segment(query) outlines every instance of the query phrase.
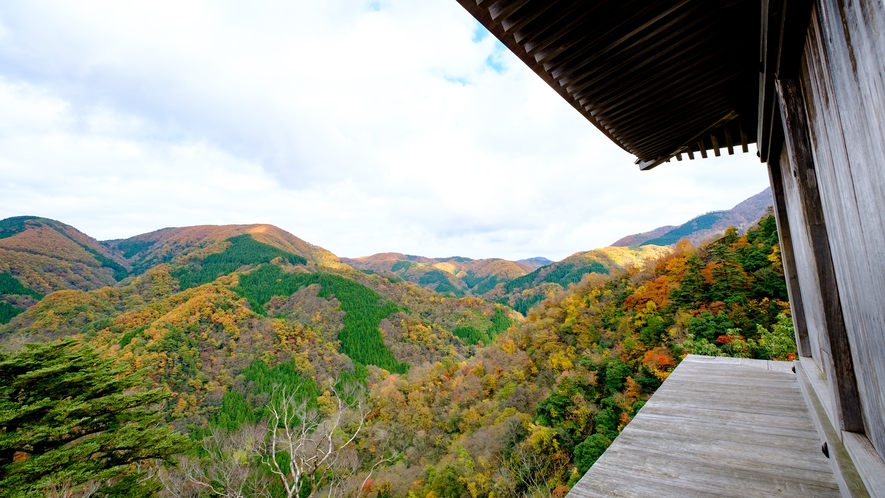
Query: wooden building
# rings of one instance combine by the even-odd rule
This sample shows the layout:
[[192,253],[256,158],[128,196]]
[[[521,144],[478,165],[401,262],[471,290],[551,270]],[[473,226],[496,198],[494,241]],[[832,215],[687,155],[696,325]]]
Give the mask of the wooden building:
[[885,495],[885,194],[885,7],[882,0],[627,0],[588,2],[577,0],[458,0],[460,4],[599,130],[634,156],[639,167],[645,171],[672,160],[701,159],[713,154],[747,152],[749,143],[756,143],[760,160],[768,164],[800,357],[796,369],[810,412],[815,415],[818,432],[827,446],[836,475],[860,475],[860,486],[876,497]]

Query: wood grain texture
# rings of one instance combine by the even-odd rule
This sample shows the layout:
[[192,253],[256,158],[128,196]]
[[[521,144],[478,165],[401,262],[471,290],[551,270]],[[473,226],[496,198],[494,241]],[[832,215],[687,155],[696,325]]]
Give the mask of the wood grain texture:
[[806,318],[801,289],[798,278],[790,224],[787,212],[784,190],[782,165],[776,160],[772,160],[768,165],[770,183],[774,202],[774,211],[778,230],[782,262],[785,276],[796,338],[797,347],[799,355],[809,357],[813,355],[807,327]]
[[637,156],[639,163],[649,169],[682,153],[700,152],[703,158],[711,147],[717,157],[721,152],[716,142],[732,152],[739,136],[744,153],[748,150],[743,144],[754,141],[755,136],[740,132],[756,127],[756,87],[758,76],[758,32],[759,4],[750,0],[739,0],[723,3],[700,0],[589,2],[570,0],[456,0],[550,86],[615,143]]
[[813,16],[805,49],[802,84],[806,99],[814,157],[819,172],[821,199],[828,220],[832,219],[831,242],[836,274],[842,296],[846,327],[851,344],[864,416],[864,431],[881,459],[885,459],[885,315],[885,158],[885,32],[885,5],[874,1],[850,2],[823,0]]
[[787,218],[791,228],[791,235],[796,267],[796,276],[801,290],[808,337],[812,352],[811,356],[822,372],[829,372],[825,363],[829,353],[829,347],[825,339],[826,328],[823,313],[823,305],[812,246],[807,232],[804,214],[802,210],[798,183],[786,148],[782,148],[778,161],[784,173],[781,177],[783,182],[785,200],[787,208]]
[[568,494],[572,498],[595,497],[686,497],[697,496],[742,497],[797,496],[837,497],[840,493],[827,460],[820,451],[821,442],[810,417],[790,363],[704,357],[688,355],[602,456]]
[[814,261],[819,287],[815,289],[803,289],[804,296],[811,292],[820,292],[826,333],[821,337],[828,345],[829,359],[825,362],[836,414],[834,422],[843,430],[863,432],[863,417],[852,356],[841,303],[840,289],[837,283],[829,237],[829,231],[821,201],[811,142],[808,135],[809,127],[802,91],[797,80],[785,79],[776,81],[776,88],[785,137],[785,149],[789,156],[793,174],[796,178],[799,204],[791,207],[801,211],[804,218],[804,228]]

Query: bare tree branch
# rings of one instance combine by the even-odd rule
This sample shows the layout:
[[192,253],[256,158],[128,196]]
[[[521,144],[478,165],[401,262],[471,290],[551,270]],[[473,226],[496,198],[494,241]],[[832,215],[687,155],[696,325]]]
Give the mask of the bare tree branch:
[[[339,393],[334,384],[330,382],[329,390],[335,403],[332,413],[325,417],[297,392],[289,392],[283,387],[276,388],[269,407],[268,436],[262,461],[285,488],[287,498],[294,498],[304,486],[310,490],[309,496],[314,496],[322,488],[326,488],[329,495],[340,494],[342,485],[359,469],[360,461],[352,445],[364,427],[366,413],[362,395],[356,388],[346,387]],[[346,426],[346,420],[355,416],[356,426]]]

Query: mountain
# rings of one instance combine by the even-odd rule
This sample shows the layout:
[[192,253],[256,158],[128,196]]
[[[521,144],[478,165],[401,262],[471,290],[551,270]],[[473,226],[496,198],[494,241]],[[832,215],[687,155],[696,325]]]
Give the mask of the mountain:
[[335,255],[327,250],[304,241],[287,232],[272,225],[262,224],[252,225],[209,225],[174,228],[166,228],[125,239],[109,240],[102,243],[119,252],[139,272],[157,264],[170,262],[177,258],[183,261],[192,255],[197,258],[210,253],[223,251],[228,239],[239,235],[248,234],[256,241],[305,258],[309,262],[320,266],[341,267],[340,261]]
[[749,227],[767,213],[767,209],[772,205],[772,196],[770,187],[757,194],[741,202],[730,210],[710,212],[694,218],[679,226],[663,226],[648,232],[625,236],[611,245],[620,247],[646,245],[658,245],[662,246],[674,244],[679,240],[685,238],[694,244],[722,235],[727,227],[734,226],[741,233],[745,232]]
[[790,360],[796,356],[782,271],[774,219],[770,215],[740,237],[732,231],[702,247],[679,245],[658,258],[627,270],[584,280],[546,301],[489,346],[480,349],[459,368],[445,368],[444,364],[410,373],[407,378],[379,381],[372,389],[381,406],[372,423],[394,428],[392,434],[421,449],[405,456],[402,462],[373,474],[375,486],[391,496],[537,496],[563,496],[628,424],[686,353]]
[[[66,338],[115,362],[120,376],[137,371],[146,376],[138,382],[164,389],[163,421],[203,444],[167,467],[143,476],[160,475],[176,496],[244,489],[266,489],[271,496],[284,495],[278,476],[262,465],[294,456],[261,444],[273,422],[273,407],[289,407],[286,421],[316,423],[300,441],[316,442],[326,428],[332,442],[354,437],[335,470],[352,478],[345,487],[382,496],[490,496],[565,495],[572,484],[596,460],[687,353],[782,359],[795,357],[774,218],[767,216],[741,236],[733,229],[706,245],[612,247],[577,253],[564,260],[531,271],[499,283],[486,294],[504,300],[541,295],[543,301],[521,316],[507,306],[475,296],[459,298],[435,292],[397,277],[352,268],[272,227],[254,233],[242,228],[204,227],[132,240],[155,241],[137,250],[119,240],[104,246],[84,237],[83,244],[127,264],[159,262],[110,285],[88,290],[64,289],[46,294],[0,328],[0,359],[7,361],[25,343]],[[45,247],[41,256],[104,271],[66,241],[80,233],[58,222],[31,219],[0,224],[8,240],[32,230],[26,237],[53,242],[65,256]],[[393,254],[375,259],[391,266],[407,262],[450,274],[506,276],[511,263],[503,260],[435,259]],[[315,472],[305,490],[327,486],[336,473],[324,468]],[[10,273],[0,284],[28,298],[33,291]],[[55,412],[61,418],[71,413],[63,399]],[[87,449],[87,439],[69,443]]]
[[526,315],[529,309],[537,303],[566,289],[569,285],[578,283],[588,274],[608,275],[632,267],[641,267],[646,261],[661,257],[672,251],[668,248],[655,246],[644,246],[640,247],[609,247],[576,253],[560,261],[539,268],[527,274],[497,285],[482,296],[509,306]]
[[[342,263],[334,254],[271,225],[202,226],[164,229],[126,239],[99,242],[61,222],[27,216],[0,221],[0,269],[0,325],[0,335],[16,343],[49,340],[70,336],[115,337],[122,349],[145,331],[155,334],[199,329],[203,319],[235,334],[281,321],[325,333],[325,343],[350,365],[374,365],[393,371],[404,371],[408,366],[448,355],[462,355],[478,343],[487,343],[510,325],[513,312],[489,301],[439,298],[437,293],[399,279],[367,274]],[[492,261],[475,266],[480,274],[497,263]],[[62,284],[52,286],[43,284],[57,280]]]
[[474,295],[505,304],[524,314],[535,304],[580,281],[587,273],[604,275],[633,266],[641,266],[646,260],[662,257],[668,250],[661,247],[671,245],[684,238],[696,245],[723,234],[728,227],[734,226],[741,234],[765,215],[772,201],[770,188],[745,200],[730,210],[707,213],[678,226],[663,226],[650,231],[621,238],[609,247],[577,253],[559,262],[540,257],[514,261],[493,258],[476,260],[462,257],[433,258],[390,252],[355,258],[341,258],[342,262],[364,272],[402,279],[432,290],[457,296]]
[[641,245],[647,241],[659,238],[678,227],[671,225],[666,225],[650,231],[626,236],[613,243],[611,246],[616,247],[628,247]]
[[498,284],[524,275],[536,268],[529,264],[494,258],[476,260],[464,257],[432,258],[394,253],[381,253],[357,258],[342,258],[342,261],[360,270],[390,276],[394,276],[436,291],[461,296],[468,294],[482,295]]
[[545,257],[533,257],[531,258],[517,260],[518,263],[521,263],[529,266],[533,269],[537,269],[551,264],[555,262]]
[[34,304],[46,294],[64,289],[91,290],[114,284],[130,275],[128,263],[118,252],[70,226],[54,220],[32,216],[21,216],[0,220],[0,323],[6,323],[13,317]]

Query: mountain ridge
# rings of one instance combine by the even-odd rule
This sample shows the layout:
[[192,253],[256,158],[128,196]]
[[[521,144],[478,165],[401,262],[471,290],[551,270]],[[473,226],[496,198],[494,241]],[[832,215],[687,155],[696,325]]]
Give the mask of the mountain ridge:
[[341,258],[342,262],[346,263],[359,270],[399,278],[421,285],[439,292],[448,292],[458,296],[470,294],[476,295],[484,293],[499,282],[522,276],[533,270],[532,266],[524,263],[497,258],[474,259],[456,256],[441,258],[434,258],[389,252],[354,258]]
[[177,257],[185,257],[194,252],[223,250],[219,245],[228,239],[240,235],[249,234],[257,241],[306,258],[309,262],[323,266],[339,267],[341,262],[338,257],[324,248],[307,242],[280,228],[269,224],[248,224],[246,225],[202,225],[165,228],[123,239],[113,239],[102,242],[109,247],[118,250],[135,267],[141,269],[163,262],[168,262]]
[[128,275],[129,265],[122,255],[93,238],[71,226],[55,220],[34,216],[19,216],[0,220],[0,273],[7,273],[22,281],[23,285],[42,294],[64,289],[74,289],[89,290],[112,284]]
[[704,241],[721,235],[729,226],[733,226],[741,233],[745,232],[750,226],[765,215],[768,207],[772,205],[772,196],[770,186],[762,191],[740,202],[729,210],[713,211],[697,216],[686,222],[677,226],[666,225],[649,231],[625,236],[610,245],[620,247],[647,245],[671,245],[684,238],[696,245]]
[[[233,232],[221,232],[201,246],[189,238],[191,250],[114,285],[88,291],[64,290],[51,293],[0,328],[0,346],[11,353],[28,343],[63,338],[94,349],[124,370],[144,372],[144,385],[167,391],[159,406],[168,423],[210,448],[222,448],[219,437],[260,442],[279,388],[304,394],[305,409],[335,408],[335,398],[350,403],[336,389],[350,383],[364,392],[365,407],[345,427],[366,427],[351,452],[361,463],[355,483],[362,486],[372,477],[374,492],[388,496],[467,496],[462,475],[476,483],[481,495],[517,496],[531,484],[513,482],[526,460],[560,462],[527,470],[540,491],[560,490],[563,495],[579,473],[594,462],[667,377],[685,353],[788,360],[795,357],[785,292],[774,218],[769,215],[741,237],[733,230],[706,246],[678,244],[674,247],[605,248],[581,252],[495,287],[525,296],[539,294],[544,301],[521,316],[506,306],[477,297],[453,298],[410,283],[343,265],[339,268],[316,265],[301,256],[258,241],[249,232],[218,240]],[[251,455],[274,459],[259,445],[183,455],[203,466],[234,463],[255,481],[272,478]],[[202,479],[193,486],[217,482],[196,465],[165,468],[174,479]],[[469,264],[468,258],[447,258],[437,264]],[[4,288],[28,293],[5,278]],[[394,253],[395,262],[420,259]]]
[[[33,216],[21,216],[0,220],[0,276],[9,284],[0,289],[1,321],[5,321],[35,304],[39,297],[60,290],[92,290],[107,286],[119,286],[159,264],[175,264],[174,276],[184,288],[209,282],[253,261],[259,253],[264,254],[259,264],[281,256],[290,263],[347,273],[352,271],[378,275],[392,282],[400,280],[455,297],[478,296],[511,307],[524,314],[536,303],[580,281],[588,274],[609,274],[664,255],[667,247],[685,238],[694,244],[717,237],[730,225],[741,233],[763,216],[771,201],[770,189],[766,189],[728,210],[703,214],[679,226],[663,226],[651,231],[622,237],[610,247],[578,252],[558,262],[538,257],[515,261],[498,258],[473,259],[457,256],[436,258],[392,252],[354,258],[339,257],[326,249],[308,242],[278,227],[268,224],[204,225],[164,228],[123,239],[99,241],[71,226],[55,220]],[[247,235],[256,245],[241,237]],[[261,243],[275,249],[262,249]]]

